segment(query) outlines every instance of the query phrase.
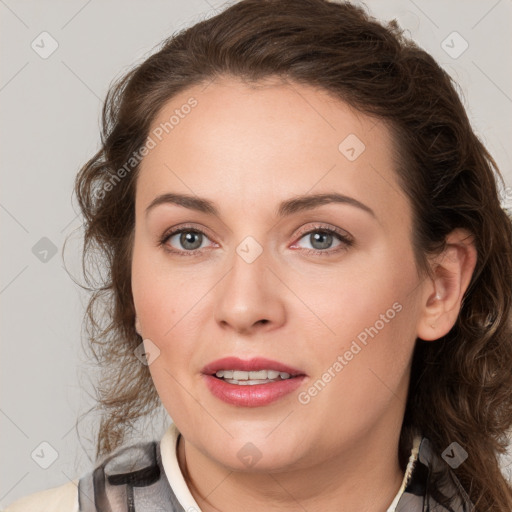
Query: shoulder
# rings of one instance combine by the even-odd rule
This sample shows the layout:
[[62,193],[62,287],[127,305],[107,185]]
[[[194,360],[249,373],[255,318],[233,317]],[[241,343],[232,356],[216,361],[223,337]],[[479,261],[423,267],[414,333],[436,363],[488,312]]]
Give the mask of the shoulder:
[[51,510],[53,512],[78,512],[78,480],[74,480],[62,485],[33,493],[17,500],[6,508],[3,512],[46,512]]
[[133,503],[138,503],[147,511],[165,510],[171,512],[182,512],[200,509],[191,494],[183,477],[177,460],[176,451],[179,432],[173,423],[160,441],[139,442],[119,449],[98,464],[93,471],[80,478],[78,486],[78,501],[81,512],[96,512],[100,510],[133,510]]
[[452,469],[451,460],[455,455],[446,458],[439,456],[429,438],[422,436],[418,451],[418,455],[414,463],[401,499],[398,504],[396,512],[408,512],[426,510],[433,510],[457,512],[467,512],[475,509],[469,496]]

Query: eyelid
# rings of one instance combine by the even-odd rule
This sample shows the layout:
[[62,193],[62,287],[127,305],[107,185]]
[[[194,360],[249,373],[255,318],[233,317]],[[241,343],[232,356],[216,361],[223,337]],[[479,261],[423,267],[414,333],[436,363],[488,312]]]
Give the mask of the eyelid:
[[342,238],[353,243],[354,239],[350,233],[340,228],[328,224],[318,223],[313,224],[315,225],[304,228],[301,228],[298,235],[299,239],[305,235],[317,231],[321,231],[334,232]]

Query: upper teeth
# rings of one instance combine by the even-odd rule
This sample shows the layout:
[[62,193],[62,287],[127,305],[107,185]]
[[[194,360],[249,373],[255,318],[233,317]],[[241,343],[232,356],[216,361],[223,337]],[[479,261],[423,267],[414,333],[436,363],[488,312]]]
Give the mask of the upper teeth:
[[285,372],[280,372],[273,370],[248,371],[230,370],[220,370],[216,372],[216,376],[220,378],[239,380],[257,380],[276,379],[279,375],[282,379],[286,379],[290,378],[290,374]]

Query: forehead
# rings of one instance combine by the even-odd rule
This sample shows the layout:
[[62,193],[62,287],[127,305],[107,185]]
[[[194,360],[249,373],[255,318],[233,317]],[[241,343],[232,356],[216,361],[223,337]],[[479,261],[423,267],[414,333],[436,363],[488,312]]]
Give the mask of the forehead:
[[194,86],[175,96],[162,107],[152,123],[149,135],[156,144],[143,160],[139,172],[137,191],[139,202],[147,204],[159,193],[178,191],[226,201],[238,201],[238,207],[268,204],[310,191],[316,193],[336,190],[372,205],[375,210],[390,210],[390,202],[407,202],[397,182],[391,133],[383,121],[365,115],[323,90],[300,84],[271,80],[250,84],[235,78],[224,78],[210,83]]

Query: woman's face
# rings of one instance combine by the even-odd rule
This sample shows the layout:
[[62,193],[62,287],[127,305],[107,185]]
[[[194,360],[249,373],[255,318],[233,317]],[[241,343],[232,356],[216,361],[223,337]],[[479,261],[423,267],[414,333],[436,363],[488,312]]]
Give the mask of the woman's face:
[[[356,456],[390,441],[397,443],[404,412],[412,354],[420,316],[424,281],[418,276],[411,243],[412,210],[395,177],[390,133],[383,123],[359,113],[321,91],[300,84],[285,85],[272,80],[253,88],[232,77],[191,88],[170,100],[155,119],[150,132],[149,152],[141,164],[136,193],[136,221],[132,269],[132,289],[140,330],[150,357],[150,371],[161,401],[193,451],[210,460],[237,471],[281,470],[311,466],[341,454]],[[211,363],[230,356],[243,361],[220,363],[220,370],[251,370],[243,363],[257,357],[273,361],[254,366],[253,370],[293,368],[301,376],[253,386],[251,382],[269,374],[232,374],[240,384],[214,378]]]

